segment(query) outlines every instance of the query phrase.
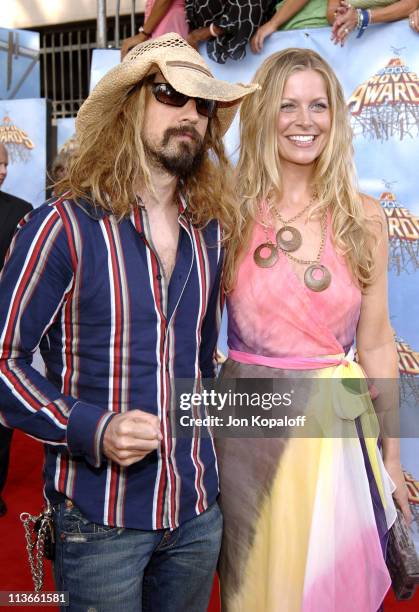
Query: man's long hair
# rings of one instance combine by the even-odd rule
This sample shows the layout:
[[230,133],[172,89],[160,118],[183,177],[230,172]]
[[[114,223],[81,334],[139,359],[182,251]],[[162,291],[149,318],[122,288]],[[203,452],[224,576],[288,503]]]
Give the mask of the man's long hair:
[[[122,96],[117,105],[114,98],[109,101],[109,108],[97,117],[97,122],[78,136],[78,151],[71,162],[67,176],[55,184],[55,193],[70,192],[73,198],[83,198],[115,215],[119,219],[129,216],[136,201],[133,185],[137,178],[149,191],[153,192],[150,169],[141,137],[148,94],[143,82]],[[202,228],[212,219],[218,219],[222,224],[224,239],[230,239],[237,227],[238,208],[236,204],[231,165],[226,156],[221,134],[219,121],[216,116],[209,121],[203,145],[204,150],[202,163],[194,175],[183,179],[181,189],[188,202],[187,212],[193,224]]]

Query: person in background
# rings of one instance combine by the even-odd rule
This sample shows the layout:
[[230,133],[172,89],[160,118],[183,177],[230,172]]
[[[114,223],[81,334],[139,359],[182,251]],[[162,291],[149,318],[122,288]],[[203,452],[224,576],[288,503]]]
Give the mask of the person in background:
[[[3,184],[7,176],[8,168],[8,152],[4,144],[0,142],[0,273],[3,267],[7,253],[15,231],[19,222],[26,214],[32,210],[32,205],[22,199],[4,192],[2,189]],[[0,416],[0,517],[6,513],[7,507],[2,497],[2,493],[6,482],[10,455],[10,448],[12,437],[13,429],[3,426]],[[0,398],[0,411],[1,409],[1,396]]]
[[262,51],[265,39],[278,30],[292,30],[296,29],[325,27],[329,25],[326,14],[327,12],[328,0],[282,0],[276,7],[276,11],[270,20],[258,28],[251,41],[251,48],[254,53],[258,53]]
[[220,0],[186,0],[185,4],[187,18],[191,31],[187,41],[196,48],[202,42],[208,41],[207,46],[208,57],[219,63],[225,63],[228,59],[239,60],[245,56],[247,45],[257,28],[271,16],[275,4],[274,0],[240,0],[224,2]]
[[384,23],[396,21],[408,18],[410,26],[415,30],[415,20],[414,11],[418,8],[419,4],[418,0],[354,0],[350,2],[346,2],[346,0],[332,0],[329,2],[328,17],[332,25],[332,41],[336,44],[343,45],[351,32],[358,29],[361,35],[369,25],[377,23]]
[[50,174],[50,178],[53,183],[53,195],[58,195],[54,187],[54,185],[63,179],[67,175],[71,161],[77,153],[78,147],[76,136],[73,136],[67,140],[58,152],[51,165]]
[[147,0],[145,5],[144,24],[139,29],[138,34],[124,40],[121,49],[121,59],[135,46],[145,41],[150,38],[155,38],[164,34],[171,32],[177,33],[186,39],[189,31],[185,15],[185,4],[184,0]]

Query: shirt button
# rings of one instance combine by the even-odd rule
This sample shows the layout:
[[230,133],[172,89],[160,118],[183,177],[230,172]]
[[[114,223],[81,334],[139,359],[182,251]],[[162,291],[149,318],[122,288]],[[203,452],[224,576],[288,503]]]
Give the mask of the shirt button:
[[158,281],[162,280],[162,276],[161,274],[157,274],[156,277],[156,278]]

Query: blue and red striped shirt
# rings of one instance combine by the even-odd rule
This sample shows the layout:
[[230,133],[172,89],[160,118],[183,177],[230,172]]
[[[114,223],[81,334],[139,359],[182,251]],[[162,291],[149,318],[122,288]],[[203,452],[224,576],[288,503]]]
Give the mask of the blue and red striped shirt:
[[[179,200],[179,240],[175,266],[168,286],[152,246],[146,210],[136,206],[130,217],[118,222],[115,217],[83,200],[60,198],[48,202],[25,217],[14,238],[0,281],[0,421],[6,426],[19,428],[45,443],[45,494],[52,504],[69,497],[91,521],[103,524],[148,530],[175,527],[202,512],[215,501],[218,493],[218,475],[213,440],[196,428],[190,437],[176,437],[173,433],[172,409],[175,398],[174,379],[190,379],[199,384],[201,378],[214,377],[214,355],[220,320],[222,294],[220,290],[223,256],[220,240],[220,226],[215,220],[199,229],[191,224],[184,199]],[[142,409],[160,417],[163,438],[158,449],[130,467],[122,467],[102,455],[102,438],[109,418],[131,409]],[[47,370],[44,377],[31,366],[37,347],[41,352]]]

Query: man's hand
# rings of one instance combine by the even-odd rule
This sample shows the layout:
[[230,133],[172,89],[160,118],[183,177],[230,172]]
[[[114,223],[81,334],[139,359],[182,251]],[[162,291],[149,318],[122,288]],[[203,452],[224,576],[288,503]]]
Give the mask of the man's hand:
[[122,466],[129,466],[141,460],[149,453],[158,448],[159,443],[162,439],[162,435],[160,431],[160,421],[157,416],[151,414],[140,410],[131,410],[123,414],[119,414],[112,418],[105,431],[103,442],[103,452],[108,458]]
[[121,61],[129,51],[137,45],[144,42],[150,38],[145,33],[140,33],[136,35],[128,38],[122,41],[121,54]]

